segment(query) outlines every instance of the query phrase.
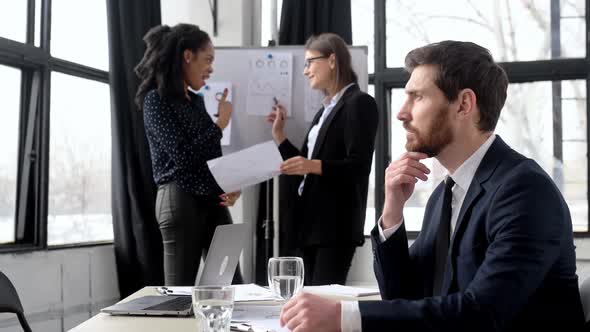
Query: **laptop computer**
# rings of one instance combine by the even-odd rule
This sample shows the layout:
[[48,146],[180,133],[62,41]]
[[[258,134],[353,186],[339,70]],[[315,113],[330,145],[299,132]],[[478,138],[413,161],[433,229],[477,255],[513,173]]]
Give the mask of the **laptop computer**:
[[[228,225],[221,225],[216,228],[203,268],[200,280],[195,280],[195,285],[206,286],[226,286],[231,284],[239,259],[241,252],[247,243],[249,224],[230,224]],[[191,296],[176,295],[162,296],[145,296],[126,302],[117,304],[101,309],[101,312],[108,313],[114,315],[140,315],[171,316],[188,316],[192,315],[192,300]]]

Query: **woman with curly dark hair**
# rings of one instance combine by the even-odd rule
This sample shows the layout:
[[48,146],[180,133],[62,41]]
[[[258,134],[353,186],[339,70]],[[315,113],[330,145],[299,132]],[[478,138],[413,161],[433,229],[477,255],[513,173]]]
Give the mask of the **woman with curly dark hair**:
[[[209,35],[192,24],[179,24],[172,27],[166,25],[156,26],[143,37],[147,47],[143,58],[134,70],[141,81],[136,97],[136,105],[143,111],[144,123],[151,153],[154,180],[158,187],[155,212],[163,240],[165,285],[193,285],[202,255],[206,255],[216,226],[233,223],[227,207],[233,205],[241,193],[224,193],[214,179],[207,166],[206,161],[221,156],[221,145],[222,131],[229,123],[233,107],[226,99],[228,91],[225,91],[219,104],[217,121],[213,122],[206,111],[203,97],[188,89],[199,90],[213,71],[214,49]],[[239,268],[234,278],[234,283],[241,283]]]

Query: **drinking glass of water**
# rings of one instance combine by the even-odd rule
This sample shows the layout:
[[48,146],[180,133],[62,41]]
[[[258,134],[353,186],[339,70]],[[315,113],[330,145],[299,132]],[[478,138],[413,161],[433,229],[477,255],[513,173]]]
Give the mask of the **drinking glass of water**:
[[294,296],[302,289],[304,281],[304,270],[303,259],[299,257],[278,257],[276,258],[270,258],[268,264],[268,278],[269,286],[275,295],[287,300]]
[[197,321],[198,331],[209,332],[229,332],[234,300],[234,288],[230,286],[198,286],[193,288],[192,296],[193,310]]

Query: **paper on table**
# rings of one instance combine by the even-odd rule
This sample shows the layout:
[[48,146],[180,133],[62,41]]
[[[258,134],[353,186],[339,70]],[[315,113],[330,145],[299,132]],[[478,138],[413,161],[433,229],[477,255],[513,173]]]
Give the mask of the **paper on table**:
[[279,319],[282,306],[278,305],[253,305],[235,304],[232,314],[232,321],[237,322],[245,322],[253,320]]
[[252,283],[251,284],[235,285],[234,301],[237,302],[260,301],[282,301],[282,298],[276,297],[271,290]]
[[322,294],[329,295],[346,296],[353,297],[360,297],[374,295],[379,295],[379,289],[364,288],[347,286],[336,284],[331,285],[311,286],[305,286],[302,290],[312,293]]
[[[275,296],[270,289],[265,288],[255,284],[241,284],[239,285],[233,285],[235,290],[234,295],[234,302],[245,302],[268,301],[275,304],[280,304],[285,301],[281,298]],[[178,295],[191,296],[193,287],[191,286],[177,286],[173,287],[165,287],[165,295]],[[158,287],[158,291],[162,292],[162,287]]]
[[269,306],[267,305],[235,305],[232,314],[232,322],[246,323],[251,326],[253,331],[274,331],[278,332],[283,331],[288,331],[287,327],[281,328],[280,326],[279,319],[282,306],[278,305]]
[[258,144],[243,150],[210,160],[207,163],[210,170],[213,176],[221,188],[226,192],[234,192],[248,186],[265,181],[280,173],[279,168],[283,160],[277,147],[272,140],[267,142]]

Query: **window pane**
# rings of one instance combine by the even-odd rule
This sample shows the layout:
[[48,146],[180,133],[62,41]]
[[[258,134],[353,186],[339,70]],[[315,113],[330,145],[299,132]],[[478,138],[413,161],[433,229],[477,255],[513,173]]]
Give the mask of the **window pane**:
[[[369,236],[371,231],[375,225],[376,220],[375,219],[375,154],[373,154],[371,170],[369,177],[369,184],[367,202],[366,212],[366,216],[364,228],[364,234]],[[373,97],[375,96],[374,85],[368,85],[368,89],[367,93]]]
[[35,3],[35,26],[34,41],[34,45],[38,47],[40,47],[41,30],[41,14],[42,0],[36,0]]
[[[496,61],[521,61],[551,59],[551,43],[550,0],[528,1],[497,1],[493,0],[481,1],[459,0],[437,1],[389,0],[387,4],[387,43],[386,47],[388,67],[402,67],[405,55],[412,49],[433,42],[449,39],[472,41],[490,49]],[[560,11],[561,43],[560,57],[585,57],[585,23],[584,16],[585,6],[582,1],[561,1]],[[565,16],[565,14],[582,13],[576,17]]]
[[20,94],[21,74],[20,70],[0,65],[0,91],[2,91],[2,121],[0,121],[0,156],[0,193],[0,243],[9,243],[15,241],[15,200],[16,196],[18,149],[18,138]]
[[81,1],[75,0],[52,0],[51,39],[51,52],[53,56],[59,58],[96,68],[104,70],[108,70],[108,42],[107,27],[106,4],[104,0]]
[[26,42],[26,25],[27,1],[21,0],[17,1],[3,2],[0,12],[0,36],[9,39],[21,42]]
[[[566,199],[572,216],[574,231],[581,232],[588,231],[587,161],[587,145],[586,90],[585,81],[562,81],[561,86],[561,96],[558,90],[553,91],[551,82],[541,82],[521,84],[509,84],[508,97],[495,132],[513,148],[524,155],[537,161],[554,180]],[[404,214],[407,230],[414,231],[420,230],[426,202],[434,188],[444,178],[445,169],[434,159],[426,159],[426,165],[434,171],[427,182],[419,181],[413,194],[405,207]],[[403,89],[394,89],[392,93],[392,125],[391,134],[392,158],[396,158],[405,151],[405,131],[395,116],[405,97]],[[561,106],[561,118],[556,110],[555,120],[562,123],[562,139],[559,143],[563,152],[561,160],[554,157],[554,108],[559,109]],[[560,101],[557,107],[553,107],[553,97],[554,92]]]
[[[262,0],[261,3],[261,37],[260,41],[262,46],[268,46],[268,42],[272,39],[271,32],[271,0]],[[279,28],[280,30],[280,25],[282,5],[282,0],[277,0],[277,32]]]
[[[508,92],[508,97],[496,131],[512,147],[526,156],[535,159],[554,180],[566,199],[572,216],[574,231],[584,232],[588,230],[587,165],[587,145],[586,130],[587,126],[586,107],[586,81],[561,81],[561,95],[558,89],[553,89],[551,82],[541,82],[521,84],[510,84]],[[554,137],[554,122],[561,123],[562,127],[556,129],[562,132],[562,139],[558,143]],[[561,158],[554,155],[554,145],[563,150]],[[560,105],[553,105],[553,96],[560,100]],[[561,116],[558,112],[561,107]]]
[[586,56],[586,48],[581,46],[580,41],[584,40],[586,26],[584,17],[582,16],[581,18],[561,19],[561,56],[569,58],[578,57],[582,58]]
[[113,240],[111,208],[111,138],[109,85],[54,72],[51,79],[50,140],[48,239],[49,245],[106,240]]
[[352,26],[352,31],[353,45],[358,46],[368,46],[368,72],[373,74],[374,70],[374,1],[358,0],[351,0]]
[[585,15],[585,1],[587,0],[560,0],[560,4],[561,12],[562,16],[568,17],[575,16],[582,17],[582,19]]

